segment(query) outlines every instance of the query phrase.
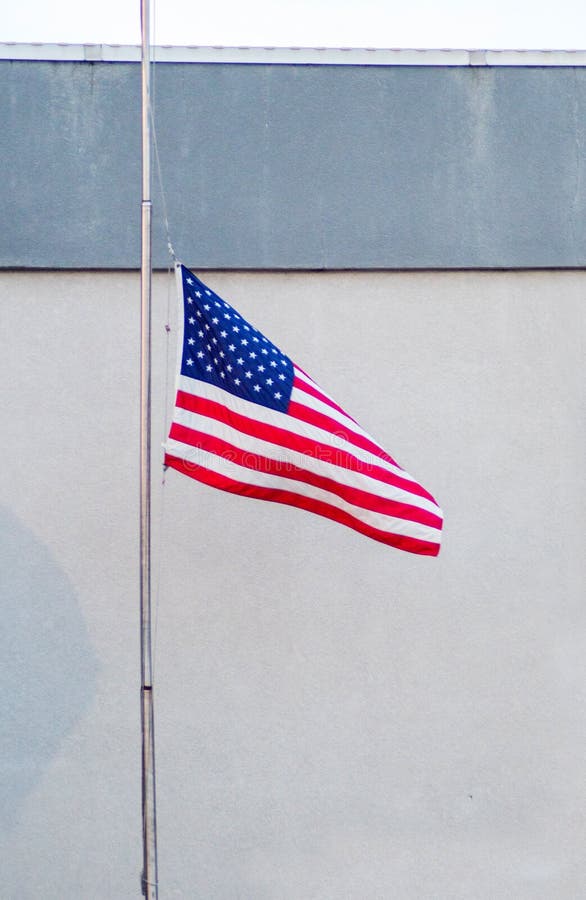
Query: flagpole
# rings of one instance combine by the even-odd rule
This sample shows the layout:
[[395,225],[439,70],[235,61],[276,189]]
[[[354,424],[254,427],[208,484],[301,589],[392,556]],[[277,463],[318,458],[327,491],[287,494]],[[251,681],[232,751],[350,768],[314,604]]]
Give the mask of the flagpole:
[[142,742],[142,813],[143,847],[142,894],[149,900],[158,900],[154,734],[151,617],[151,280],[152,259],[151,240],[152,227],[151,223],[150,122],[150,19],[149,0],[141,0],[141,37],[142,45],[141,68],[142,92],[142,191],[141,214],[141,322],[140,443],[140,608],[141,630],[141,720]]

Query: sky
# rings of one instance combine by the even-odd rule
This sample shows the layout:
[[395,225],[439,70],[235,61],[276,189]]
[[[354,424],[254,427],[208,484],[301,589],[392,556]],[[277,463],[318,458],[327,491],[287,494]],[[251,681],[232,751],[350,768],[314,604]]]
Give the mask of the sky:
[[[217,0],[212,3],[198,3],[193,0],[150,0],[154,13],[153,43],[181,45],[425,48],[508,49],[586,49],[586,3],[582,0],[558,0],[554,3],[535,0],[361,0]],[[136,44],[140,42],[140,0],[95,0],[90,4],[76,0],[17,0],[4,5],[0,25],[0,42],[93,43]]]

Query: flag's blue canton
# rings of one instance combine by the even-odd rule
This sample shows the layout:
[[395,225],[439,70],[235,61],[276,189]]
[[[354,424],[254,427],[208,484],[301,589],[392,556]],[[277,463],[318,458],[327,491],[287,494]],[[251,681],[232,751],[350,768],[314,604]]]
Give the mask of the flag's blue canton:
[[282,412],[287,412],[293,384],[293,363],[259,331],[243,319],[232,307],[200,281],[192,272],[182,266],[184,309],[184,340],[181,370],[182,375],[208,382],[242,398]]

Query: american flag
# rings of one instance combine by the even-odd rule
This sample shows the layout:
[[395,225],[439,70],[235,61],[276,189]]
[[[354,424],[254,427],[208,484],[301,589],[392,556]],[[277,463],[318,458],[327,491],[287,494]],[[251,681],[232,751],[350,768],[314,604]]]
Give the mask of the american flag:
[[180,363],[174,412],[163,463],[201,482],[232,493],[291,505],[336,521],[382,543],[414,553],[435,556],[439,550],[443,514],[431,495],[396,463],[348,414],[284,353],[182,264],[176,267],[180,296]]

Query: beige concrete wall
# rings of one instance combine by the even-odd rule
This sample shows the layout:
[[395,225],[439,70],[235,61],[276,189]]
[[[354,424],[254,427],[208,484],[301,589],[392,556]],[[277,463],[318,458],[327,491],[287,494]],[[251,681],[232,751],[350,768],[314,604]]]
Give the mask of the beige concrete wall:
[[[305,512],[222,494],[170,472],[163,492],[157,462],[171,397],[176,335],[170,338],[168,383],[164,328],[168,302],[175,322],[174,284],[164,275],[155,276],[155,477],[156,693],[161,897],[215,900],[557,900],[584,896],[586,823],[586,659],[583,371],[585,274],[580,272],[472,273],[247,273],[209,273],[205,279],[291,355],[440,500],[446,515],[445,545],[438,560],[402,554]],[[137,549],[138,275],[127,273],[5,273],[0,274],[2,331],[1,430],[4,448],[0,500],[2,608],[0,701],[3,749],[0,753],[2,896],[8,899],[115,900],[138,896],[141,855]]]

